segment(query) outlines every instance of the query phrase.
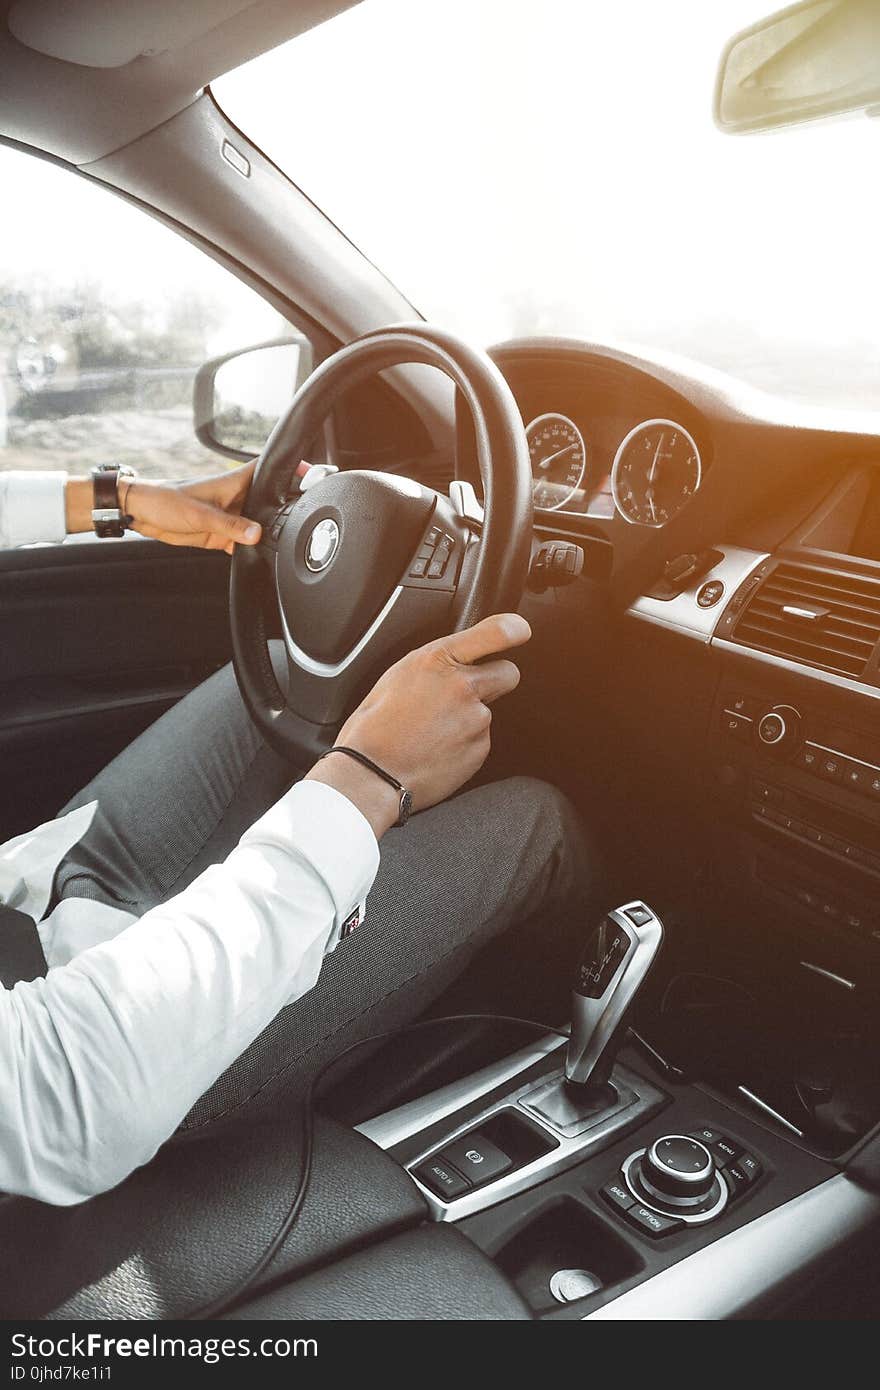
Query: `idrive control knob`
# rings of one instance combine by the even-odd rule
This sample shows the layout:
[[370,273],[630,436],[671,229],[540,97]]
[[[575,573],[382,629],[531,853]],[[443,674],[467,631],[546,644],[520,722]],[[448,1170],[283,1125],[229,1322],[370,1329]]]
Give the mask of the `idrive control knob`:
[[711,1192],[715,1178],[715,1162],[709,1150],[700,1142],[688,1136],[678,1135],[667,1135],[656,1140],[645,1152],[641,1166],[641,1180],[648,1193],[676,1205],[703,1202]]

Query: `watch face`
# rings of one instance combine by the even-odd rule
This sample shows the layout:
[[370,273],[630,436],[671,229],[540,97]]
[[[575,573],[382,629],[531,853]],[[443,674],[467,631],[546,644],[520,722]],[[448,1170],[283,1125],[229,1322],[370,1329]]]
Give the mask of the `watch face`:
[[411,815],[413,806],[411,793],[408,791],[402,791],[399,806],[398,826],[404,825]]

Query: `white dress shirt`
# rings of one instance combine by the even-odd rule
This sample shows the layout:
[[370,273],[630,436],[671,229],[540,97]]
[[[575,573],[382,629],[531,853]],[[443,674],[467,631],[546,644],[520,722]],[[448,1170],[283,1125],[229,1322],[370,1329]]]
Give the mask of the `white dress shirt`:
[[[35,917],[49,967],[48,976],[0,992],[0,1190],[59,1204],[73,1204],[113,1186],[154,1155],[195,1102],[284,1006],[315,986],[325,954],[336,946],[347,922],[363,905],[379,865],[378,845],[370,825],[351,801],[322,783],[300,782],[246,832],[224,863],[208,869],[183,892],[140,918],[87,900],[65,900],[43,921],[57,864],[90,825],[95,802],[0,847],[0,901]],[[64,537],[63,474],[0,473],[0,547]]]

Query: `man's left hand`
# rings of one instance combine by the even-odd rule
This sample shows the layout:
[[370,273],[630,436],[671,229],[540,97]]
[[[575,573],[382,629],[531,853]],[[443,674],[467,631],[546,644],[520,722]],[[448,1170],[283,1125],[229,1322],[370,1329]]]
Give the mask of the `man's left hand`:
[[173,484],[137,478],[127,489],[123,479],[119,485],[123,510],[133,518],[131,528],[143,535],[169,544],[232,552],[234,545],[255,545],[262,534],[259,524],[240,515],[255,465],[250,462],[229,472],[193,483]]

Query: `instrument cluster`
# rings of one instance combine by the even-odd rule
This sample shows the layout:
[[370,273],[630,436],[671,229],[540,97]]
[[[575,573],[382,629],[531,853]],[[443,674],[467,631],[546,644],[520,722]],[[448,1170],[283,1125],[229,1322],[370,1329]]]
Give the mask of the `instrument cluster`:
[[703,468],[700,451],[690,431],[674,419],[657,417],[640,421],[619,438],[611,458],[607,439],[593,439],[568,415],[550,410],[531,418],[526,427],[533,478],[534,505],[538,510],[550,512],[570,511],[610,517],[618,514],[631,525],[660,528],[673,519],[701,487]]

